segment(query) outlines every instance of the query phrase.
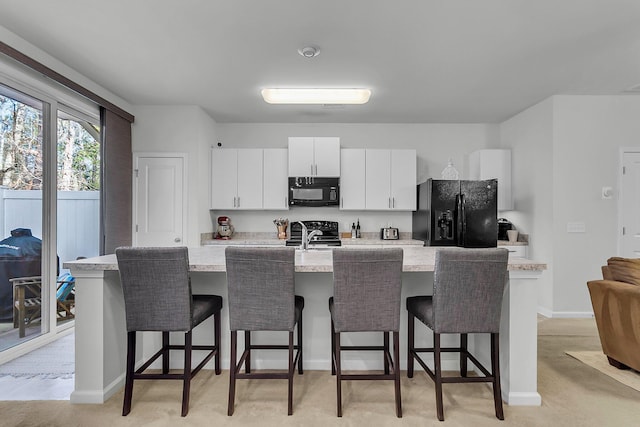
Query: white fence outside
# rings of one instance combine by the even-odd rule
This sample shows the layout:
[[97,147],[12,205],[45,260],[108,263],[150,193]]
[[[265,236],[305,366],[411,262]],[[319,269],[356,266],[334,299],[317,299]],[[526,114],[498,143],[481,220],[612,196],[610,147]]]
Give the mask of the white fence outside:
[[[57,250],[61,266],[65,261],[75,260],[78,256],[91,257],[99,255],[99,245],[100,191],[57,191],[57,233],[58,237]],[[10,231],[17,228],[30,228],[34,237],[42,238],[42,192],[38,190],[12,190],[0,188],[0,222],[2,234],[0,240],[10,236]]]

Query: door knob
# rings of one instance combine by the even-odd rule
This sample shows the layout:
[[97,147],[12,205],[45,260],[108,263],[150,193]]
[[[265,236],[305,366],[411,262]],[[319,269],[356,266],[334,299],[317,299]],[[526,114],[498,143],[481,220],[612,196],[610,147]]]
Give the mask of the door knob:
[[181,242],[181,238],[180,237],[176,237],[174,240],[174,242],[178,243]]

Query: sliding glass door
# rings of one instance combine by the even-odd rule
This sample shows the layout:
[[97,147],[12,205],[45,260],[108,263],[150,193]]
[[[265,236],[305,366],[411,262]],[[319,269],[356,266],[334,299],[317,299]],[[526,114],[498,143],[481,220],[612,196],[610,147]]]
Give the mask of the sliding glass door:
[[49,113],[51,105],[26,94],[0,85],[0,239],[0,329],[0,350],[4,350],[49,331],[49,323],[41,320],[47,316],[51,281],[42,279],[52,275],[47,261],[48,243],[43,224],[43,185],[45,178],[45,154],[44,149],[47,130],[50,126]]
[[[21,89],[0,83],[0,352],[17,350],[17,346],[40,336],[73,326],[75,310],[75,280],[63,266],[66,261],[100,255],[100,210],[101,156],[99,116],[97,110],[82,111],[76,107],[70,107],[53,97],[21,87]],[[0,360],[10,355],[2,353]]]

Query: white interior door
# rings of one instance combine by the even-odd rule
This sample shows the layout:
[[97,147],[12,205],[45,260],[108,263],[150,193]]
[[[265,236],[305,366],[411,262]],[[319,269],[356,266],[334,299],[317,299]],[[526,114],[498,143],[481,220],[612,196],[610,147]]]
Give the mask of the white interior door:
[[185,187],[185,154],[162,154],[141,154],[135,155],[135,208],[134,241],[137,246],[180,246],[188,244],[184,241],[186,233],[186,207],[184,201]]
[[622,228],[623,232],[621,236],[620,247],[620,256],[632,258],[640,258],[640,152],[624,152],[622,155],[623,170],[621,178],[621,186],[619,206]]

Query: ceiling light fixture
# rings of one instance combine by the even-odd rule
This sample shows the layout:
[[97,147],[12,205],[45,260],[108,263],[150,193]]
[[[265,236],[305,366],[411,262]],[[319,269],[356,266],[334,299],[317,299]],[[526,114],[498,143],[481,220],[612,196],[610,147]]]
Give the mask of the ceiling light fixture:
[[371,94],[370,89],[345,88],[266,88],[261,91],[264,101],[271,104],[364,104],[368,102]]

